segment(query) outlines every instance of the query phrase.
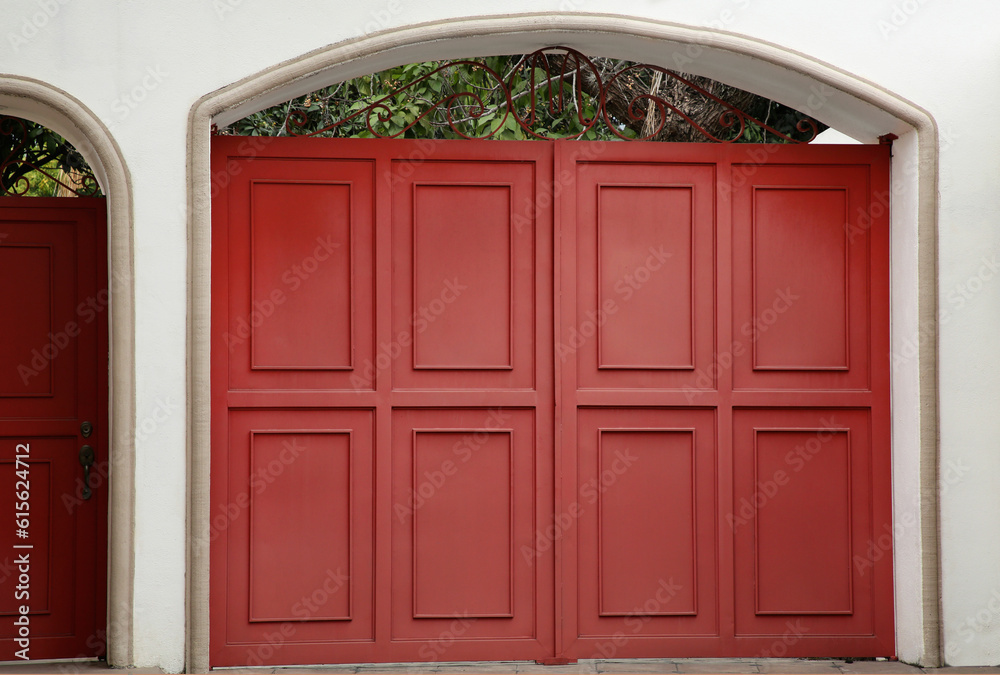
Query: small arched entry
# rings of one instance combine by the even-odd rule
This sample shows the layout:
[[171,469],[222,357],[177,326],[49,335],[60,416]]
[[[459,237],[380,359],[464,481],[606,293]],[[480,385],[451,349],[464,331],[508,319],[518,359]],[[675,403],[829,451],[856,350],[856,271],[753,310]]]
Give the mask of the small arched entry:
[[[5,439],[30,447],[28,454],[28,537],[17,541],[29,555],[29,596],[16,603],[7,626],[17,619],[24,603],[29,620],[27,653],[21,643],[5,640],[10,649],[3,659],[104,658],[114,665],[131,663],[131,457],[133,420],[130,216],[128,178],[121,158],[107,131],[83,105],[60,90],[29,78],[0,77],[0,101],[6,114],[49,128],[71,144],[94,173],[82,182],[56,174],[68,189],[107,195],[75,198],[0,196],[8,236],[0,244],[14,243],[12,265],[4,268],[27,273],[7,294],[20,297],[20,313],[5,317],[16,332],[23,317],[30,328],[15,345],[30,350],[15,383],[29,389],[29,401],[5,398]],[[26,191],[27,181],[13,181],[14,195]],[[46,292],[51,302],[47,313],[40,310]],[[49,419],[47,407],[58,409],[58,420]],[[7,134],[21,129],[15,122],[4,127]],[[12,581],[20,585],[22,570],[16,568]],[[23,470],[14,456],[11,471]],[[45,257],[52,274],[44,275]],[[15,626],[17,639],[23,639],[20,626]],[[91,463],[85,444],[94,449]]]
[[0,329],[5,339],[0,372],[4,425],[0,482],[8,486],[1,496],[15,522],[5,540],[0,587],[4,614],[12,618],[3,626],[5,651],[0,660],[106,657],[106,642],[97,638],[106,621],[106,570],[108,455],[108,367],[107,312],[110,301],[106,272],[106,202],[89,167],[69,144],[48,129],[20,118],[1,116],[0,125],[0,287],[5,289],[0,306]]

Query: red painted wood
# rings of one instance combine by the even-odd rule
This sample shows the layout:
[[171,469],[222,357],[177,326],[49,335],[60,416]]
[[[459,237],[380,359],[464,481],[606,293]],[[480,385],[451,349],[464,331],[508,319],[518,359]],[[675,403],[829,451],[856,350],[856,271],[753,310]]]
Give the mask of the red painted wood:
[[712,632],[716,623],[718,598],[714,579],[717,555],[714,476],[715,420],[711,410],[686,411],[657,408],[582,408],[579,413],[577,502],[579,506],[578,573],[579,633],[578,658],[589,658],[604,651],[617,653],[620,646],[606,641],[621,629],[630,639],[653,635],[699,635]]
[[[546,658],[554,653],[553,560],[525,554],[551,520],[553,495],[552,266],[552,205],[534,206],[544,178],[552,176],[551,148],[531,143],[489,144],[216,139],[212,169],[224,187],[213,202],[213,422],[212,665],[288,663]],[[316,254],[317,242],[326,242],[332,253],[311,272],[303,261]],[[281,460],[282,439],[306,446],[286,467]],[[285,297],[267,317],[262,309],[276,288]],[[252,325],[240,336],[241,319]]]
[[[212,665],[338,662],[680,656],[892,656],[893,650],[891,553],[863,565],[869,541],[890,525],[888,370],[888,228],[886,215],[850,227],[888,181],[887,149],[634,144],[365,141],[215,138],[212,169],[220,187],[213,204],[213,424]],[[800,468],[795,452],[818,434],[828,440]],[[281,460],[285,441],[299,449],[287,467]]]
[[371,389],[364,373],[376,358],[373,330],[373,199],[374,165],[372,161],[329,161],[258,157],[239,165],[240,174],[230,181],[226,203],[230,205],[232,221],[245,224],[229,233],[234,251],[243,251],[246,255],[231,255],[228,261],[234,282],[227,288],[232,309],[221,342],[230,356],[229,387],[234,390],[314,389],[319,390]]
[[576,358],[580,389],[649,389],[707,388],[698,376],[710,367],[715,323],[712,298],[713,272],[714,166],[702,164],[636,164],[597,161],[580,163],[576,182],[577,218],[574,224],[565,223],[563,227],[575,227],[577,235],[576,322],[569,325],[556,354],[563,359]]
[[[825,165],[757,166],[752,177],[734,191],[733,315],[739,337],[748,348],[734,358],[734,388],[759,390],[810,389],[831,391],[869,388],[871,360],[869,331],[872,319],[868,296],[871,285],[870,248],[872,230],[857,227],[858,214],[867,211],[870,166],[854,164],[833,166]],[[748,168],[737,163],[732,169],[736,176]]]
[[[893,656],[891,551],[869,551],[872,542],[891,525],[888,384],[888,218],[866,216],[874,195],[886,193],[889,154],[882,148],[611,144],[583,157],[578,144],[557,144],[572,184],[563,194],[559,232],[561,247],[560,378],[562,505],[577,503],[582,508],[565,535],[560,573],[565,589],[560,655],[572,658],[686,656]],[[818,435],[826,440],[806,460],[795,454],[800,445],[811,451]],[[620,471],[608,466],[606,447],[615,449]],[[844,426],[840,432],[825,431],[822,420]],[[660,261],[646,256],[665,241]],[[619,460],[627,453],[634,469]]]
[[[0,286],[7,290],[0,299],[0,326],[4,347],[0,355],[0,506],[11,520],[0,539],[0,601],[2,660],[18,660],[20,607],[28,607],[29,651],[22,653],[32,659],[92,657],[106,652],[106,527],[108,467],[107,440],[107,335],[108,307],[106,243],[106,203],[104,199],[5,198],[0,201]],[[80,500],[83,472],[77,455],[85,442],[96,452],[90,501]],[[24,510],[21,494],[28,488],[28,538],[16,537],[15,513]],[[79,430],[83,420],[94,424],[94,434],[85,441]],[[16,475],[26,467],[15,460],[26,460],[28,475]],[[22,554],[28,554],[27,568],[18,561]],[[31,549],[14,549],[14,545],[29,545]],[[27,455],[16,447],[28,446]],[[27,477],[27,486],[16,483]]]

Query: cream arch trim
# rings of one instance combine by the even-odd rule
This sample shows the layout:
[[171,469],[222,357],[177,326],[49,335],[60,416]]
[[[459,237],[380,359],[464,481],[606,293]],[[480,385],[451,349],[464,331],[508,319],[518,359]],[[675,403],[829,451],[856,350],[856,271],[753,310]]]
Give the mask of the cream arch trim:
[[[188,672],[205,672],[209,665],[209,560],[206,542],[209,530],[210,434],[210,240],[211,220],[210,127],[214,120],[222,125],[252,112],[322,86],[401,63],[496,53],[516,53],[560,43],[587,53],[614,56],[675,67],[671,55],[698,52],[684,67],[689,72],[706,75],[792,105],[802,106],[811,87],[821,87],[812,95],[827,97],[812,114],[855,137],[868,140],[889,132],[916,139],[913,155],[916,171],[900,177],[912,194],[914,223],[899,225],[915,230],[916,255],[915,300],[918,326],[935,326],[933,331],[919,331],[918,359],[912,379],[917,385],[913,418],[920,421],[907,448],[894,447],[894,453],[912,452],[919,464],[912,490],[919,493],[919,528],[912,576],[919,580],[918,605],[921,616],[916,660],[931,667],[940,664],[940,633],[938,524],[937,281],[937,199],[938,143],[935,121],[926,111],[873,83],[801,53],[735,33],[618,15],[570,12],[451,19],[386,30],[319,49],[257,73],[204,96],[191,107],[188,134],[189,272],[189,451],[188,568],[186,665]],[[910,283],[904,272],[893,271],[893,289],[900,283]],[[894,509],[900,508],[894,485]]]
[[133,217],[131,180],[123,156],[110,131],[84,104],[64,91],[40,81],[17,76],[0,74],[0,112],[33,120],[61,134],[79,150],[93,169],[104,192],[108,195],[110,308],[110,398],[109,407],[111,476],[109,500],[108,661],[110,665],[123,666],[132,664],[134,552],[134,485],[135,389],[134,349],[135,329],[133,255]]

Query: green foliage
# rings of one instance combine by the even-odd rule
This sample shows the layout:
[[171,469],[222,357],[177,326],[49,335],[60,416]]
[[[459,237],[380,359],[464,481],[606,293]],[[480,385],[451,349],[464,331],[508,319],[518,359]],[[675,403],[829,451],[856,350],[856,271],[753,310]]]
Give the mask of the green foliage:
[[[220,132],[227,134],[273,136],[288,135],[287,125],[294,128],[293,133],[311,133],[344,119],[338,126],[318,132],[317,136],[370,138],[376,135],[403,138],[459,138],[463,136],[507,140],[524,140],[530,137],[517,122],[515,115],[534,122],[530,126],[539,136],[578,137],[592,140],[616,138],[603,123],[589,124],[597,109],[597,101],[585,93],[578,99],[574,94],[572,81],[547,75],[541,67],[532,69],[523,56],[497,56],[454,62],[427,62],[404,65],[344,82],[250,115]],[[509,106],[501,83],[509,85],[513,109]],[[532,91],[534,95],[534,115],[532,119]]]
[[0,195],[53,196],[57,194],[59,186],[55,179],[63,173],[72,174],[77,180],[76,184],[96,188],[95,196],[101,195],[92,171],[80,153],[61,136],[44,126],[28,120],[4,116],[0,120],[0,191]]
[[25,176],[29,185],[28,189],[24,196],[37,197],[52,197],[57,196],[60,187],[57,181],[52,177],[58,175],[60,171],[57,161],[53,161],[42,167],[43,171],[33,170],[29,171]]
[[[649,108],[648,91],[661,85],[652,70],[628,62],[605,58],[591,59],[599,73],[577,72],[567,56],[565,73],[559,56],[548,61],[549,70],[531,56],[519,55],[408,64],[349,80],[252,114],[218,131],[222,134],[255,136],[312,135],[323,137],[371,138],[375,137],[447,139],[464,137],[515,140],[534,138],[577,138],[585,140],[617,140],[645,136],[643,113]],[[794,124],[803,116],[791,108],[721,84],[720,88],[738,96],[749,113],[790,137],[804,141],[810,134],[797,131]],[[658,95],[669,97],[681,93],[688,110],[703,125],[716,126],[726,107],[673,81],[672,88],[658,89]],[[668,113],[662,133],[657,133],[657,140],[705,140],[679,116]],[[788,142],[783,138],[748,120],[739,142],[762,143]],[[608,86],[615,73],[624,73],[616,88],[606,87],[608,119],[593,120],[599,109],[600,80]],[[714,129],[723,139],[736,137],[738,125]],[[719,85],[703,78],[695,78],[707,86]],[[533,132],[525,131],[518,119]]]

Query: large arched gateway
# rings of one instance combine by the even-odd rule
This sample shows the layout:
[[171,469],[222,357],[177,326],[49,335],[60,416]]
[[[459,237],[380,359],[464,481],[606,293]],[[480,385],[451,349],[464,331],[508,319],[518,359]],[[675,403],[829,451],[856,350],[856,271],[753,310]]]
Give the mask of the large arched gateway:
[[[568,14],[446,22],[384,33],[303,57],[206,97],[192,114],[191,540],[189,668],[252,663],[530,658],[546,661],[609,655],[761,655],[779,641],[788,655],[936,653],[936,620],[934,506],[923,492],[918,511],[902,510],[934,476],[935,445],[925,417],[934,403],[933,338],[923,336],[917,357],[887,364],[890,327],[908,333],[917,317],[933,313],[933,126],[924,113],[889,94],[797,54],[726,34],[629,19]],[[550,42],[697,72],[788,102],[860,138],[897,135],[896,153],[917,169],[890,186],[888,147],[785,148],[764,158],[736,146],[521,145],[287,140],[259,145],[248,139],[216,141],[209,167],[208,125],[350,76],[421,59],[533,50]],[[895,593],[883,533],[893,531],[890,500],[912,525],[896,528]],[[515,227],[518,203],[532,206]],[[650,212],[677,214],[651,224]],[[565,175],[566,191],[547,190]],[[254,478],[274,486],[256,492]]]

